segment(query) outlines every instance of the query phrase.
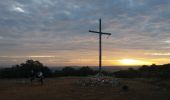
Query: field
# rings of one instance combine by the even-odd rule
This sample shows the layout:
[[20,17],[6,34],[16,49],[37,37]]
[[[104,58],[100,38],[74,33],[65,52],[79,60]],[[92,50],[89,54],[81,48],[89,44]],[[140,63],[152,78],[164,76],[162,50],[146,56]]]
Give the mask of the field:
[[146,79],[122,79],[122,84],[125,84],[129,86],[129,91],[123,91],[121,87],[119,86],[110,86],[92,87],[86,86],[88,87],[84,87],[76,84],[77,81],[84,78],[70,77],[65,77],[61,78],[53,78],[45,79],[45,82],[43,86],[39,85],[39,83],[34,83],[32,86],[27,79],[1,79],[0,82],[0,100],[170,100],[170,80],[154,81],[156,80]]

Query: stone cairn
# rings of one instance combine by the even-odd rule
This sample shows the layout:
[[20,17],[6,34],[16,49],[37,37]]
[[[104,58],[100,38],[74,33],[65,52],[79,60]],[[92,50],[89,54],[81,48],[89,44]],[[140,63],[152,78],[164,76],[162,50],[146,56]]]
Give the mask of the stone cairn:
[[83,86],[84,87],[88,87],[86,86],[91,87],[106,86],[120,86],[121,84],[119,79],[111,77],[87,77],[89,78],[85,78],[78,81],[77,84]]

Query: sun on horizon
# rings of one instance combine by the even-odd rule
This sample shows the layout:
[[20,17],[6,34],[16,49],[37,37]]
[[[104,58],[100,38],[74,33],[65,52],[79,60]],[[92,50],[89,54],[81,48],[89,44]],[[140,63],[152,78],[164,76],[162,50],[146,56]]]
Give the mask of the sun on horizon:
[[152,62],[148,62],[143,60],[134,59],[130,59],[129,58],[125,59],[121,59],[117,61],[122,65],[148,65],[152,64]]

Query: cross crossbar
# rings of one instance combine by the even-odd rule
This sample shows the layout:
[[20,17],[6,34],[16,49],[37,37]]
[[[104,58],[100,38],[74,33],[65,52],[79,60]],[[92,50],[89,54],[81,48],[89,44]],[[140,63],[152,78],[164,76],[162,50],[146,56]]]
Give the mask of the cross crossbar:
[[111,35],[111,33],[106,33],[94,31],[89,30],[89,32],[93,33],[97,33],[107,35]]

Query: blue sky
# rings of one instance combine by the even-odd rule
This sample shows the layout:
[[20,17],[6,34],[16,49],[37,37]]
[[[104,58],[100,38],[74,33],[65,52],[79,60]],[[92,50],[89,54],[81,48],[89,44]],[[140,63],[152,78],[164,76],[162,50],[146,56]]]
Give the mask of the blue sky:
[[98,36],[94,34],[88,32],[89,29],[94,30],[98,30],[98,19],[102,17],[102,30],[113,34],[108,38],[103,35],[103,43],[104,47],[103,58],[104,65],[119,65],[117,61],[121,59],[134,59],[160,64],[167,63],[170,59],[170,0],[1,0],[0,5],[0,65],[10,65],[20,63],[28,59],[33,59],[42,61],[45,64],[50,66],[71,65],[97,65],[98,55]]

